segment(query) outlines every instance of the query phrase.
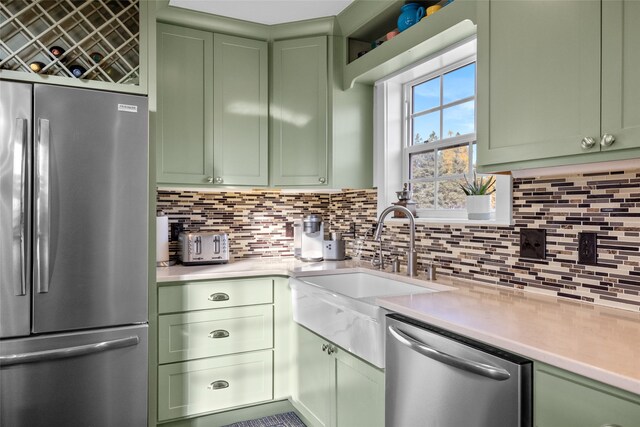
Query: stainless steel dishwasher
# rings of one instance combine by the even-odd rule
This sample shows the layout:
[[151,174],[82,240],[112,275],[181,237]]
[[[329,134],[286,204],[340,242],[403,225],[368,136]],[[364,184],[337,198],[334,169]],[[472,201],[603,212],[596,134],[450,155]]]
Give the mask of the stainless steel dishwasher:
[[397,314],[390,314],[386,320],[386,408],[385,427],[532,427],[532,362],[521,357]]

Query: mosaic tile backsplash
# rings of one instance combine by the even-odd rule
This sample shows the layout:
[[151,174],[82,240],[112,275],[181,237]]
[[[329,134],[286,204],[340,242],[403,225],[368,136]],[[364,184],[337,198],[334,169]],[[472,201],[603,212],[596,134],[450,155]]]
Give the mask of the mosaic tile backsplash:
[[[532,179],[515,179],[513,183],[513,225],[508,227],[417,224],[418,263],[421,271],[430,263],[435,263],[438,274],[467,278],[493,285],[509,287],[640,312],[640,170]],[[326,231],[348,231],[350,224],[355,221],[358,238],[363,241],[360,254],[362,259],[369,260],[378,248],[376,243],[364,238],[376,222],[376,190],[352,190],[330,194],[289,194],[263,191],[216,193],[158,191],[158,209],[168,213],[171,222],[183,222],[189,230],[208,230],[223,231],[230,234],[232,256],[237,259],[260,256],[293,256],[293,239],[286,236],[286,222],[309,213],[321,213],[326,221]],[[519,258],[520,233],[522,229],[546,229],[546,260]],[[408,225],[387,223],[383,234],[384,248],[386,256],[397,256],[403,261],[409,238]],[[578,234],[582,232],[592,232],[598,235],[598,265],[578,264]],[[349,254],[356,255],[357,242],[347,244]],[[173,243],[171,249],[174,255],[177,248]]]

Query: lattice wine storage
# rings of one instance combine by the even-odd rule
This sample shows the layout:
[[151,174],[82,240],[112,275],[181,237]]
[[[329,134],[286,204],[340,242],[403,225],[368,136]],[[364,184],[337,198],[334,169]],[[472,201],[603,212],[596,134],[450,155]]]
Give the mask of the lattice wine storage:
[[139,0],[0,0],[0,69],[84,79],[113,83],[138,84],[140,72],[140,19]]

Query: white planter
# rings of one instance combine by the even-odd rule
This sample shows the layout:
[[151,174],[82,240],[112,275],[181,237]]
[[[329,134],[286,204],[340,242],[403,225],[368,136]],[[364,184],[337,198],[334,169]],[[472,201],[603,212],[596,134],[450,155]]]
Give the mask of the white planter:
[[490,219],[491,201],[490,202],[491,196],[489,195],[472,195],[466,197],[466,206],[468,215],[468,219],[473,220],[486,220]]

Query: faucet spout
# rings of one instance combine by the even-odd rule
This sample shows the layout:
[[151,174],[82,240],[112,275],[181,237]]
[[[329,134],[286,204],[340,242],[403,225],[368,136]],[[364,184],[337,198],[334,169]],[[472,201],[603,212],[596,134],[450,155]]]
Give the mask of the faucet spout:
[[411,211],[405,207],[393,205],[384,209],[379,218],[377,226],[374,233],[374,240],[381,240],[384,223],[385,218],[392,212],[399,211],[405,214],[409,220],[410,237],[409,248],[407,255],[407,275],[411,277],[417,275],[417,256],[415,248],[415,218]]

